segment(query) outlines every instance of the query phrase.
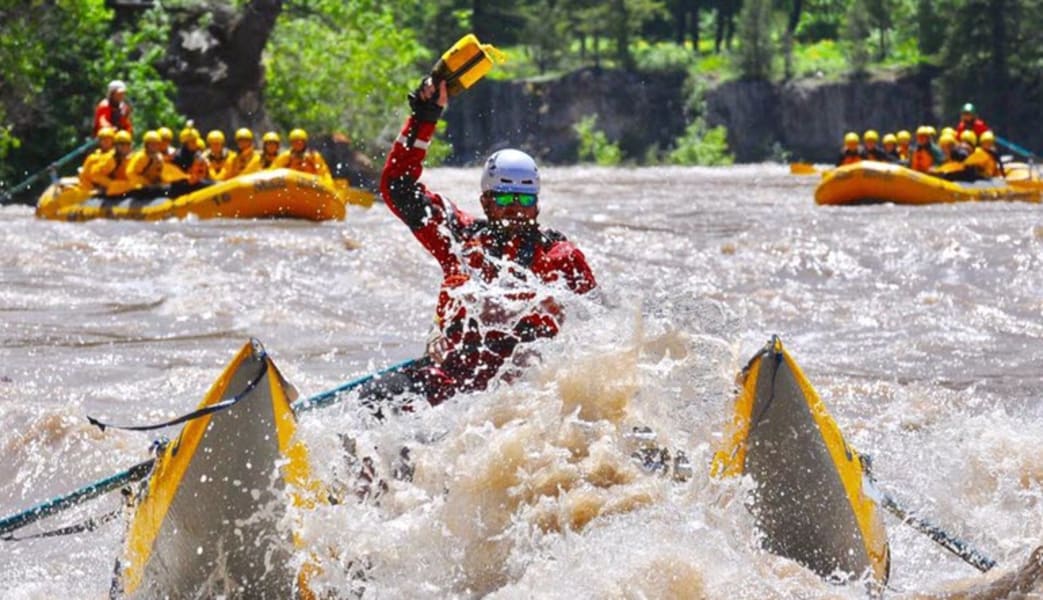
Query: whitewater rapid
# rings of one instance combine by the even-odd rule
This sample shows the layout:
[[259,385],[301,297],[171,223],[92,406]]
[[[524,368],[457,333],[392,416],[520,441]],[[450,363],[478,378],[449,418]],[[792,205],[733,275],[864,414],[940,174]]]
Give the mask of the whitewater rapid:
[[[763,552],[743,501],[750,482],[711,480],[707,468],[730,413],[736,373],[773,333],[780,335],[855,448],[871,456],[880,485],[1000,562],[995,577],[1020,565],[1043,540],[1043,218],[1039,205],[999,203],[933,206],[815,207],[811,197],[816,178],[791,176],[782,167],[762,165],[725,168],[547,168],[540,221],[564,233],[584,251],[601,285],[595,297],[568,299],[568,319],[559,338],[538,344],[540,359],[520,380],[379,424],[346,404],[303,416],[298,433],[309,447],[316,476],[352,486],[345,435],[387,475],[403,446],[410,448],[416,470],[412,483],[385,477],[389,487],[378,497],[305,511],[291,525],[308,547],[296,560],[322,562],[312,585],[343,597],[416,598],[803,598],[864,597],[863,587],[833,587],[795,563]],[[23,207],[0,208],[0,517],[146,459],[151,435],[92,429],[87,414],[125,423],[151,423],[191,410],[244,341],[257,337],[301,395],[311,395],[386,365],[422,354],[441,274],[406,228],[381,205],[351,210],[345,222],[203,221],[65,223],[37,220]],[[104,597],[121,542],[120,524],[72,536],[2,544],[0,596],[11,598]],[[979,587],[991,580],[888,516],[893,594],[908,595]],[[687,453],[696,474],[682,483],[646,473],[631,459],[633,426],[651,427],[663,447]],[[468,209],[477,212],[478,169],[435,169],[424,180]],[[72,511],[59,524],[106,512],[119,503],[118,493]]]

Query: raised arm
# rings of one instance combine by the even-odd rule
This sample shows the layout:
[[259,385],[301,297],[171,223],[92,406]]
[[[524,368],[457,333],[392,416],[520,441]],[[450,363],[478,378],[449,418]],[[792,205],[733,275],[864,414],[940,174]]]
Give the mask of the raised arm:
[[452,203],[427,189],[419,180],[423,170],[423,160],[434,135],[437,122],[448,100],[444,82],[437,89],[428,79],[408,97],[412,112],[389,153],[381,178],[381,193],[389,209],[410,228],[416,237],[447,271],[452,269],[453,258],[451,248],[456,231],[473,221],[472,217],[460,210]]

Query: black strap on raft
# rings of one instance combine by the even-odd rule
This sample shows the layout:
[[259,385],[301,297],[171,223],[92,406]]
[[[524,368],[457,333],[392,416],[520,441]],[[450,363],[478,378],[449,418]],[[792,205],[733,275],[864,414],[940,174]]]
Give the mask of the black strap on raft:
[[88,421],[103,431],[109,428],[132,431],[150,431],[176,425],[218,412],[232,407],[248,395],[266,375],[269,361],[265,359],[257,376],[246,385],[243,390],[234,396],[216,403],[196,410],[163,423],[137,426],[124,426],[105,423],[95,418],[88,416]]

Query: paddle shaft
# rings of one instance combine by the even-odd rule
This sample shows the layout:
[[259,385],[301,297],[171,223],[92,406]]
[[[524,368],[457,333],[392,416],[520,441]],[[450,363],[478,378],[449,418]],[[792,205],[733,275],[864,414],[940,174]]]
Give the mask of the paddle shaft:
[[932,523],[913,514],[898,503],[893,497],[886,493],[882,493],[883,503],[885,508],[905,523],[929,537],[934,541],[980,571],[985,573],[996,566],[996,562],[989,558],[966,542],[948,533]]
[[130,483],[144,479],[151,471],[156,459],[149,459],[121,472],[82,487],[71,493],[46,501],[19,513],[0,520],[0,537],[41,519],[58,513]]
[[339,402],[343,394],[370,382],[382,376],[391,374],[419,364],[424,358],[406,360],[395,364],[373,373],[359,377],[337,387],[294,403],[291,408],[296,415],[313,410],[326,407],[332,404]]
[[1019,153],[1028,158],[1039,158],[1036,154],[1014,143],[999,136],[995,136],[996,142],[1015,152]]
[[[86,485],[72,492],[41,503],[26,510],[0,520],[0,537],[44,518],[58,513],[128,484],[146,478],[151,471],[156,459],[150,459],[113,475]],[[357,378],[330,390],[315,395],[293,404],[290,408],[297,414],[329,406],[339,401],[343,394],[372,381],[383,375],[394,373],[419,363],[422,359],[410,359],[390,366],[377,372]]]
[[[0,192],[0,205],[10,203],[14,195],[28,188],[43,175],[49,173],[52,175],[52,179],[57,179],[57,170],[61,168],[66,164],[94,147],[97,143],[96,139],[91,139],[52,163],[42,170],[28,178],[12,188],[6,191]],[[37,204],[33,201],[32,205]]]

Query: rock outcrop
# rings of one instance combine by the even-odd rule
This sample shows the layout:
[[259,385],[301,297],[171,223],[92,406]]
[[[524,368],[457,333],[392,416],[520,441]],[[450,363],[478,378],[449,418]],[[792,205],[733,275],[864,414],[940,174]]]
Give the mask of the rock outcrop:
[[939,122],[932,110],[931,73],[923,72],[900,78],[829,82],[813,79],[798,80],[779,85],[761,81],[736,81],[723,84],[707,92],[707,120],[712,125],[725,125],[729,130],[728,144],[740,162],[758,161],[773,156],[777,148],[787,150],[795,159],[825,161],[833,160],[845,132],[851,130],[861,133],[871,127],[882,133],[908,129],[912,132],[919,124]]
[[618,142],[626,155],[640,157],[652,146],[671,141],[684,130],[684,73],[644,74],[633,72],[587,68],[550,80],[516,81],[484,81],[453,100],[446,114],[447,138],[454,146],[453,164],[479,161],[492,151],[508,146],[521,148],[550,163],[568,163],[577,161],[578,139],[573,127],[584,116],[598,115],[597,128],[605,133],[610,140]]
[[[551,163],[568,163],[576,161],[578,141],[573,125],[587,115],[598,114],[597,127],[612,141],[618,142],[628,158],[641,159],[651,148],[671,148],[687,126],[684,73],[641,74],[614,70],[584,69],[553,80],[514,82],[484,81],[453,101],[446,115],[449,139],[454,145],[453,163],[475,162],[497,148],[514,144]],[[845,131],[875,128],[882,132],[914,128],[921,123],[939,123],[932,111],[934,100],[931,83],[934,74],[926,71],[890,79],[830,82],[811,79],[778,84],[762,81],[731,81],[709,89],[705,95],[707,124],[727,126],[729,146],[739,162],[764,161],[787,151],[793,159],[831,161]]]
[[238,9],[224,3],[209,3],[171,10],[172,32],[166,59],[159,67],[164,75],[175,83],[177,90],[175,104],[178,110],[193,119],[202,132],[215,128],[231,131],[240,127],[248,127],[258,131],[271,128],[271,123],[265,112],[263,99],[264,77],[261,55],[282,9],[283,0],[253,0]]

